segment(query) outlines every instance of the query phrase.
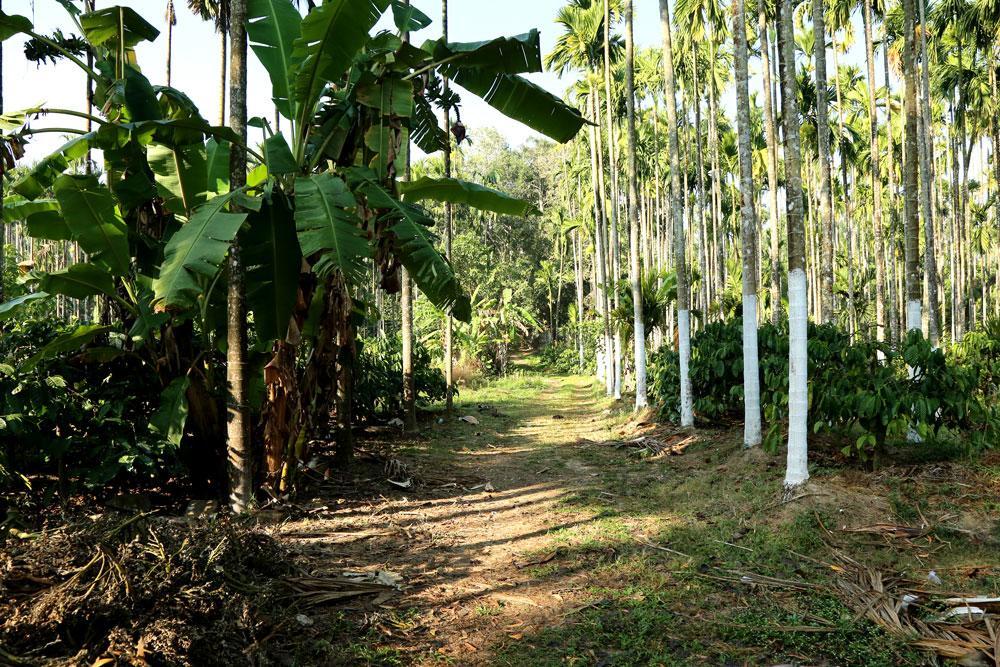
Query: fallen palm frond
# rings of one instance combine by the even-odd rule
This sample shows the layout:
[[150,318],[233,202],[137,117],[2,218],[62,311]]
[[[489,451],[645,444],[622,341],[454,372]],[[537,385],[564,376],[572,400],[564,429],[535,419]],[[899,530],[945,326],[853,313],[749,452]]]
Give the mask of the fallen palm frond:
[[348,576],[320,577],[311,576],[295,577],[287,577],[283,580],[290,590],[289,595],[306,607],[313,607],[331,604],[367,595],[373,595],[372,604],[381,604],[391,598],[397,591],[396,587],[387,583],[381,583],[377,575],[370,580]]
[[673,441],[669,440],[665,441],[651,435],[643,435],[638,437],[625,440],[617,440],[607,441],[599,444],[606,446],[611,446],[621,449],[627,449],[631,454],[642,457],[656,457],[682,454],[687,447],[694,443],[697,439],[693,435]]
[[934,652],[943,658],[961,660],[969,664],[978,659],[1000,667],[1000,616],[983,610],[996,608],[997,598],[935,597],[924,589],[924,583],[898,576],[889,576],[843,557],[834,569],[838,575],[834,582],[834,592],[847,605],[857,611],[859,617],[867,618],[890,634],[903,640],[918,648]]

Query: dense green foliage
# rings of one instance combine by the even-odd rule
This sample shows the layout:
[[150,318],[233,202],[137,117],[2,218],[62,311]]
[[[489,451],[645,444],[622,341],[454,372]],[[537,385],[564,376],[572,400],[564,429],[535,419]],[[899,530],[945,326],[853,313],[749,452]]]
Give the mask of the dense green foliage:
[[[825,430],[850,436],[844,453],[868,456],[890,440],[923,439],[937,436],[944,431],[965,441],[972,450],[990,446],[1000,434],[1000,414],[995,407],[998,341],[981,332],[948,349],[934,348],[917,331],[910,332],[900,348],[863,340],[854,340],[837,326],[809,324],[809,415],[812,432]],[[695,412],[703,419],[714,420],[741,415],[743,408],[742,320],[709,323],[693,337],[690,372],[695,400]],[[761,371],[761,404],[767,426],[765,445],[774,450],[781,444],[788,401],[788,327],[766,324],[759,326],[759,355]],[[678,414],[679,376],[677,353],[663,347],[650,357],[651,393],[665,418],[675,420]]]
[[74,328],[56,319],[38,319],[5,328],[0,340],[0,476],[47,471],[58,475],[62,483],[79,476],[89,485],[100,486],[128,477],[161,477],[176,469],[178,450],[169,433],[160,432],[149,421],[161,401],[156,374],[141,358],[107,345],[96,345],[81,354],[71,351],[41,357],[46,347]]
[[[359,350],[354,391],[354,416],[360,419],[387,419],[401,416],[403,411],[402,338],[398,335],[388,336],[378,336],[372,339],[359,341]],[[443,400],[446,393],[445,379],[441,370],[432,364],[431,356],[426,346],[418,342],[414,346],[413,355],[414,383],[417,400],[425,404]]]

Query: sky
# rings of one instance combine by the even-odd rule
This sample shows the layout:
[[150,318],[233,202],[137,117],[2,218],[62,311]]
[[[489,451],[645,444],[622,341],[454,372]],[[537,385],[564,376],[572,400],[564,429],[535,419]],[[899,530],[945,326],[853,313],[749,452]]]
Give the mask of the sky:
[[[473,41],[522,33],[534,28],[540,29],[543,55],[554,46],[559,29],[554,20],[565,0],[449,0],[449,40],[454,41]],[[218,93],[220,76],[219,38],[211,24],[202,21],[188,11],[185,0],[175,0],[177,23],[174,29],[172,84],[187,93],[196,103],[207,120],[217,123],[219,115]],[[41,105],[56,108],[83,110],[85,83],[84,73],[70,63],[37,66],[23,59],[23,36],[16,36],[3,44],[4,110],[9,111]],[[119,0],[118,4],[131,7],[162,31],[156,42],[141,44],[137,50],[139,66],[154,84],[166,84],[166,41],[165,0]],[[477,127],[495,126],[515,146],[538,134],[514,121],[510,120],[470,94],[463,97],[462,120],[472,131]],[[32,19],[38,32],[46,34],[58,28],[69,34],[74,27],[63,8],[54,0],[4,0],[3,9],[9,14],[22,14]],[[270,102],[270,85],[267,75],[251,53],[248,80],[249,115],[273,118],[273,107]],[[636,47],[658,46],[660,37],[657,0],[637,0],[635,11]],[[441,3],[437,1],[413,0],[413,4],[433,19],[431,26],[414,36],[415,42],[440,36]],[[63,138],[56,134],[42,134],[28,148],[26,159],[29,164],[62,144]],[[569,84],[550,72],[526,76],[561,97]],[[77,126],[81,123],[55,118],[36,121],[36,125]],[[106,0],[97,0],[98,9],[116,4]]]
[[[454,41],[475,41],[518,34],[539,28],[543,55],[551,51],[561,30],[554,20],[566,0],[449,0],[449,40]],[[172,84],[191,96],[208,122],[219,122],[220,40],[212,25],[189,13],[186,0],[175,0],[178,21],[174,29]],[[16,36],[3,43],[4,110],[9,111],[37,106],[84,110],[85,75],[74,65],[67,62],[38,66],[23,59],[24,36]],[[162,31],[157,41],[140,44],[136,51],[140,67],[153,84],[166,84],[166,0],[95,0],[98,8],[120,4],[131,7]],[[514,147],[539,134],[497,112],[472,94],[464,94],[461,115],[474,138],[476,128],[496,127]],[[55,0],[3,0],[3,10],[9,14],[22,14],[32,19],[38,32],[46,34],[58,29],[69,35],[75,27],[62,6]],[[634,0],[636,49],[661,46],[658,0]],[[248,96],[249,115],[273,118],[269,79],[251,51],[249,59]],[[426,29],[413,35],[415,41],[440,37],[441,0],[412,0],[413,5],[425,12],[434,22]],[[55,133],[36,135],[26,152],[26,164],[36,161],[57,148],[66,139]],[[554,73],[546,72],[525,75],[561,98],[572,79],[560,80]],[[841,57],[841,65],[863,65],[861,26],[857,14],[854,18],[855,45],[851,52]],[[735,94],[731,85],[720,98],[720,107],[729,118],[734,116]],[[35,126],[82,126],[83,121],[62,117],[37,120]],[[750,59],[750,93],[760,88],[759,60]],[[392,28],[390,11],[377,27]],[[261,131],[251,129],[251,143],[260,139],[252,133]],[[833,70],[828,54],[828,72]],[[881,83],[881,67],[876,75]]]

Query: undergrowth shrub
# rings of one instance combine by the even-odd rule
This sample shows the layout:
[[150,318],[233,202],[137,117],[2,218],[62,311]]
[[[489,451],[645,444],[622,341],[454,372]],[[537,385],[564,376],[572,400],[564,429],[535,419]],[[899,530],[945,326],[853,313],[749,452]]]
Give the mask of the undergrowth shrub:
[[579,350],[576,345],[575,341],[567,342],[560,341],[549,345],[543,348],[540,353],[541,363],[544,369],[549,372],[564,374],[585,374],[594,370],[595,365],[592,353],[588,354],[585,347],[584,364],[581,369]]
[[[353,395],[355,417],[365,420],[394,418],[403,414],[402,345],[402,336],[397,334],[360,340]],[[445,400],[447,388],[445,378],[441,370],[433,365],[430,353],[420,341],[415,341],[412,354],[416,397],[418,402],[429,403]]]
[[[940,436],[943,430],[954,435],[960,434],[970,451],[990,446],[1000,433],[1000,411],[995,408],[1000,374],[1000,338],[981,332],[946,350],[932,347],[919,331],[910,332],[899,347],[866,340],[851,341],[848,333],[831,324],[809,324],[809,425],[812,432],[826,431],[851,436],[844,453],[866,457],[884,446],[888,439],[908,439],[916,442]],[[738,319],[708,324],[693,337],[690,371],[695,413],[710,421],[743,416],[742,366],[742,320]],[[788,326],[765,323],[758,330],[762,413],[767,425],[763,444],[774,451],[780,445],[788,406]],[[650,391],[663,419],[674,421],[679,417],[679,373],[677,353],[663,347],[650,357]]]
[[177,470],[177,449],[150,425],[150,417],[160,404],[161,385],[152,366],[137,356],[106,345],[41,357],[36,363],[27,363],[48,343],[74,327],[51,317],[6,324],[0,335],[0,486],[19,480],[26,483],[32,474],[57,475],[61,483],[79,481],[92,488],[131,478],[164,477]]

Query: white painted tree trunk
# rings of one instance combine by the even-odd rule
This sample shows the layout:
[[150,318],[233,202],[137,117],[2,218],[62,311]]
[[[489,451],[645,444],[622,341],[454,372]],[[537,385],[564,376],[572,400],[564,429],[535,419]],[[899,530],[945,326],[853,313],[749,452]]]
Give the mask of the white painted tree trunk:
[[786,476],[784,483],[786,488],[796,487],[804,483],[809,477],[807,464],[808,458],[808,424],[808,396],[807,371],[808,367],[807,334],[808,311],[806,274],[802,268],[791,269],[788,278],[789,325],[789,423]]
[[743,361],[745,416],[744,441],[744,447],[749,448],[761,444],[761,421],[757,315],[758,300],[756,294],[744,294],[742,306],[743,322]]
[[688,309],[678,310],[678,334],[680,385],[680,406],[681,426],[686,427],[694,426],[692,391],[689,371],[690,349],[690,313]]

